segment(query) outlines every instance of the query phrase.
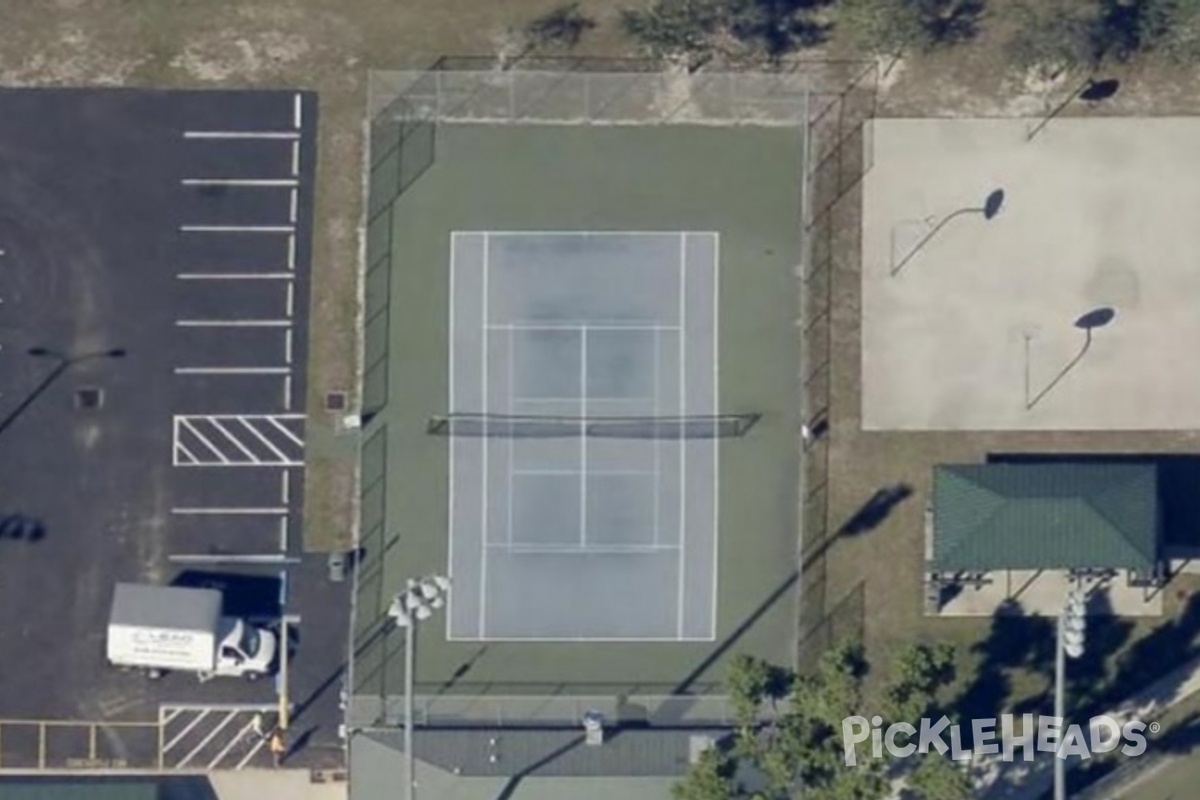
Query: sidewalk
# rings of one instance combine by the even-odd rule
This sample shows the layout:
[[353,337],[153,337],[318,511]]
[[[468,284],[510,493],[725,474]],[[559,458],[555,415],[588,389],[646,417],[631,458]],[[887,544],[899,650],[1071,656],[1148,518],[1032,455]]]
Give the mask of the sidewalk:
[[[1053,788],[1053,754],[1039,753],[1033,763],[1019,761],[1005,762],[995,755],[978,759],[971,769],[977,776],[977,797],[989,800],[1036,800]],[[1149,723],[1164,714],[1166,710],[1200,690],[1200,658],[1197,658],[1128,699],[1114,710],[1106,712],[1120,724],[1135,719]],[[1068,770],[1079,764],[1078,759],[1067,762]],[[1148,748],[1153,748],[1153,743],[1148,741]]]
[[219,800],[348,800],[347,783],[312,783],[309,770],[289,769],[272,770],[249,769],[233,771],[220,771],[209,773],[208,778]]

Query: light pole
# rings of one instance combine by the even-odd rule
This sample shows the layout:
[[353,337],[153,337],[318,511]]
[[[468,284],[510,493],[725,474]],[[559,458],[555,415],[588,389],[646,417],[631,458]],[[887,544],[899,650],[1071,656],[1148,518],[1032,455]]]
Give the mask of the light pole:
[[997,215],[1003,206],[1005,197],[1004,190],[998,188],[989,193],[986,197],[982,206],[976,207],[966,207],[958,209],[945,216],[897,263],[893,264],[890,271],[891,276],[897,275],[904,266],[946,225],[952,220],[961,216],[969,214],[977,214],[990,221]]
[[393,598],[387,613],[405,633],[404,739],[405,761],[405,800],[413,800],[415,793],[415,762],[413,745],[414,703],[415,630],[418,623],[432,617],[433,611],[445,605],[445,596],[450,587],[449,579],[439,575],[432,575],[418,580],[408,579],[406,590]]
[[1054,800],[1066,800],[1065,780],[1065,761],[1061,756],[1066,729],[1064,704],[1065,665],[1066,657],[1079,658],[1084,652],[1086,621],[1086,599],[1082,590],[1077,587],[1069,590],[1063,609],[1058,618],[1057,631],[1055,678],[1055,717],[1059,719],[1061,732],[1055,754],[1054,773]]

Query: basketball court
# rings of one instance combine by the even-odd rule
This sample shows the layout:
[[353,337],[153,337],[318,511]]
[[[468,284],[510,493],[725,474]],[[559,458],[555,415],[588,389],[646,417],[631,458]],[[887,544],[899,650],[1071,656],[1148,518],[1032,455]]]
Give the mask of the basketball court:
[[[1200,159],[1200,121],[1190,118],[1060,118],[1049,123],[1031,142],[1027,136],[1036,119],[897,119],[873,121],[872,166],[864,178],[862,290],[862,418],[868,430],[1194,430],[1200,428],[1200,373],[1188,367],[1200,335],[1200,318],[1193,299],[1200,293],[1200,241],[1192,221],[1200,204],[1200,185],[1188,177]],[[982,212],[986,196],[1002,190],[1004,206],[989,220]]]
[[447,621],[450,639],[712,639],[715,622],[718,471],[717,234],[706,232],[453,232],[451,241],[450,434],[450,571],[456,587]]

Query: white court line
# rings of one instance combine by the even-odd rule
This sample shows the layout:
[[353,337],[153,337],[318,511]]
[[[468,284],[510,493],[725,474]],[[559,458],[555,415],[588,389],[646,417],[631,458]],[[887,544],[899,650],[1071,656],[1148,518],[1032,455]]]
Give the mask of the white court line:
[[551,555],[627,554],[634,555],[675,551],[681,548],[671,545],[593,545],[585,547],[577,545],[532,545],[492,543],[487,546],[489,550],[495,550],[520,555],[544,554]]
[[241,450],[252,463],[258,464],[262,463],[261,459],[252,451],[242,444],[239,439],[231,434],[229,430],[216,419],[209,419],[210,424],[218,430]]
[[281,472],[280,501],[286,508],[290,502],[290,471],[284,468]]
[[210,709],[202,709],[200,714],[193,719],[184,729],[171,740],[162,746],[161,751],[164,754],[170,751],[176,745],[210,713]]
[[302,128],[302,96],[299,92],[294,95],[293,106],[293,126],[298,130]]
[[[483,479],[482,483],[481,514],[481,550],[479,614],[479,636],[483,639],[486,635],[487,558],[486,547],[488,536],[488,468],[489,444],[484,442],[481,455]],[[488,412],[488,387],[489,301],[488,293],[489,289],[489,234],[483,233],[482,285],[482,387],[483,387],[481,404],[484,413]]]
[[[513,403],[521,403],[532,404],[545,402],[553,403],[577,402],[582,398],[576,397],[511,397]],[[603,397],[589,396],[587,400],[591,402],[618,403],[624,402],[633,403],[642,403],[655,400],[655,397]],[[519,413],[514,415],[521,416]]]
[[676,238],[683,234],[692,234],[697,233],[708,234],[712,231],[650,230],[559,230],[462,230],[453,232],[460,234],[482,234],[488,236],[502,237],[507,236],[547,236],[558,237],[562,236],[581,237],[636,236],[651,236]]
[[[455,388],[455,308],[456,304],[455,283],[457,234],[452,233],[450,240],[450,261],[448,273],[448,296],[449,300],[447,360],[448,368],[448,410],[453,413],[456,409]],[[454,579],[455,549],[455,524],[454,513],[455,502],[456,464],[455,459],[456,445],[452,437],[448,444],[448,549],[446,577],[453,583]],[[448,592],[446,602],[446,637],[450,634],[453,617],[454,592]]]
[[[509,437],[508,444],[507,503],[507,541],[510,546],[514,539],[514,510],[515,504],[514,495],[515,455],[515,439]],[[508,345],[507,358],[508,375],[507,384],[507,409],[510,413],[514,411],[514,398],[512,392],[514,385],[515,344],[513,331],[509,329],[507,340]]]
[[281,462],[290,462],[291,460],[284,452],[280,450],[255,427],[247,422],[247,418],[238,418],[238,421],[254,435],[267,447],[275,453]]
[[293,360],[293,332],[292,328],[288,328],[283,332],[285,333],[284,344],[284,359],[285,363],[290,365]]
[[484,325],[487,330],[555,331],[582,331],[586,330],[599,331],[617,330],[622,331],[676,331],[681,330],[680,326],[676,326],[651,323],[632,323],[626,324],[610,323],[572,322],[518,322],[516,323],[491,323]]
[[274,416],[270,417],[266,417],[266,419],[287,437],[291,439],[298,447],[303,448],[304,446],[304,442],[290,430],[285,426],[282,425]]
[[[720,521],[719,516],[720,481],[720,437],[714,437],[712,441],[713,453],[713,540],[712,583],[711,587],[712,603],[710,638],[716,638],[718,606]],[[720,242],[720,232],[713,232],[712,292],[713,296],[712,320],[713,336],[713,413],[720,413],[719,393],[719,369],[720,341],[719,334],[720,260],[719,256]]]
[[[583,547],[587,547],[587,477],[588,473],[587,426],[585,421],[580,428],[581,459],[580,482],[580,542]],[[581,418],[586,421],[588,400],[587,383],[587,369],[588,357],[587,348],[588,330],[585,326],[581,332],[581,359],[580,372]]]
[[175,375],[244,375],[267,374],[286,374],[291,372],[290,367],[178,367],[173,369]]
[[298,202],[298,190],[294,187],[290,190],[289,209],[289,222],[293,225],[295,225],[297,220]]
[[296,131],[185,131],[182,137],[186,139],[270,139],[295,140],[300,137],[300,133]]
[[182,232],[207,233],[294,233],[295,225],[180,225],[178,229]]
[[[680,435],[679,494],[679,543],[677,617],[677,637],[682,638],[684,625],[686,562],[686,504],[687,498],[686,467],[686,438]],[[680,358],[679,373],[680,417],[686,417],[686,400],[687,396],[686,379],[686,234],[680,234],[680,266],[680,317],[679,354]]]
[[212,741],[235,717],[236,712],[228,712],[224,720],[222,721],[209,732],[194,749],[187,754],[184,758],[173,765],[176,769],[184,767]]
[[288,319],[279,320],[262,319],[264,320],[177,320],[175,324],[180,327],[290,327],[293,323]]
[[234,516],[244,515],[251,516],[272,516],[290,513],[287,507],[180,507],[172,508],[170,513],[177,515],[195,515]]
[[283,392],[283,402],[284,410],[291,411],[293,399],[292,394],[292,379],[290,374],[284,377],[282,390]]
[[289,271],[294,271],[296,267],[296,238],[294,234],[289,235],[287,245],[287,259],[286,266]]
[[291,167],[291,171],[292,175],[298,177],[300,170],[300,147],[299,136],[297,135],[296,140],[292,142]]
[[295,287],[294,283],[289,282],[286,286],[285,314],[290,320],[294,315]]
[[186,427],[193,435],[196,438],[216,455],[219,460],[224,464],[229,464],[230,460],[217,448],[187,419],[179,419],[180,425]]
[[[661,440],[656,436],[653,441],[653,461],[652,502],[653,507],[652,516],[653,520],[652,541],[656,546],[659,542],[660,532],[661,453]],[[661,333],[655,330],[653,338],[652,368],[654,392],[652,412],[655,417],[659,416],[660,386],[660,352]]]
[[295,280],[295,275],[288,272],[266,272],[264,273],[178,273],[175,278],[184,280]]
[[532,469],[514,469],[511,474],[522,476],[577,476],[581,475],[594,476],[644,476],[653,475],[653,471],[645,470],[623,469],[596,469],[583,471],[578,470],[530,468]]
[[180,183],[185,186],[221,186],[244,187],[296,187],[299,181],[294,178],[264,179],[240,178],[183,178]]

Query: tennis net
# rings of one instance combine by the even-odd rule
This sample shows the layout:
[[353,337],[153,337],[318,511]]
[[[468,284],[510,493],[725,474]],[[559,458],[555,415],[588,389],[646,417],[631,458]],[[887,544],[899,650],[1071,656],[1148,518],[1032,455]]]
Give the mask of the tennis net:
[[509,415],[485,413],[453,413],[429,418],[426,430],[430,435],[514,438],[552,438],[583,437],[642,439],[698,439],[740,437],[745,435],[760,418],[759,414],[727,414],[673,417],[653,416],[629,416],[575,417],[536,415]]

